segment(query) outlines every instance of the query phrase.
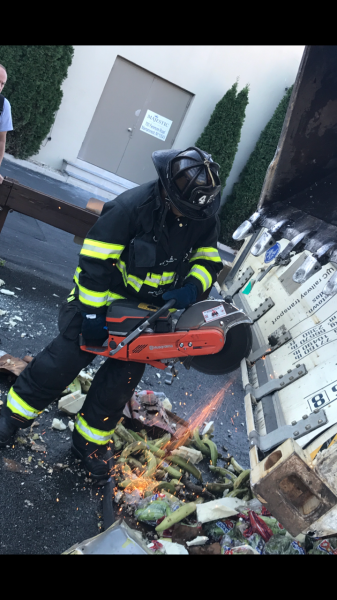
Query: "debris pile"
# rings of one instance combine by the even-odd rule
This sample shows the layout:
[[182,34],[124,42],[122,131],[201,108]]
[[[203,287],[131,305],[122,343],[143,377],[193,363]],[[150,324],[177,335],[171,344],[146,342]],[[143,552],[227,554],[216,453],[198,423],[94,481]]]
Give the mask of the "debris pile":
[[17,376],[26,368],[27,364],[34,359],[30,356],[26,356],[22,359],[13,356],[1,350],[0,351],[0,372],[7,374],[12,374]]
[[[187,422],[171,412],[172,405],[165,394],[138,388],[124,410],[124,415],[112,435],[111,448],[114,454],[113,478],[115,482],[112,498],[117,518],[114,524],[104,532],[71,548],[67,553],[75,554],[96,553],[129,554],[229,555],[236,554],[266,555],[271,554],[337,554],[337,536],[326,539],[316,539],[306,535],[292,537],[253,494],[250,485],[250,470],[239,465],[233,456],[221,454],[213,440],[214,421],[205,422],[204,417],[222,401],[222,395],[215,397],[207,408],[207,413],[202,412]],[[17,443],[30,448],[32,454],[18,462],[5,458],[3,464],[4,469],[18,473],[29,473],[34,468],[43,467],[47,476],[60,469],[71,470],[67,464],[48,465],[46,461],[47,449],[42,435],[32,430],[40,424],[36,422],[17,437]],[[94,367],[82,371],[63,393],[57,405],[68,424],[57,418],[52,419],[51,428],[60,432],[74,428],[74,417],[82,407],[95,373]],[[26,355],[22,361],[0,351],[0,370],[17,376],[32,358]],[[33,507],[29,500],[25,500],[26,507]],[[34,459],[41,452],[43,460]],[[125,519],[130,519],[132,526],[128,525]]]
[[[143,427],[138,415],[146,410],[151,392],[145,394],[134,394],[132,409],[118,424],[112,437],[115,462],[112,474],[115,482],[113,498],[118,516],[132,520],[134,532],[142,533],[142,539],[152,554],[207,555],[223,555],[244,554],[257,555],[280,554],[337,554],[337,538],[318,540],[306,535],[292,537],[253,494],[250,487],[250,470],[240,466],[233,456],[224,456],[219,453],[216,444],[212,441],[213,423],[208,423],[201,434],[198,426],[192,432],[183,421],[172,435],[166,430],[172,427],[170,415],[160,423],[159,410],[156,416],[156,427]],[[164,434],[157,438],[152,433],[162,427]],[[111,528],[116,528],[121,522],[120,518]],[[103,533],[92,539],[99,540]],[[217,465],[220,459],[225,466]],[[125,553],[121,548],[116,553]],[[136,403],[141,406],[135,410]]]
[[[117,425],[112,436],[111,448],[114,454],[114,464],[112,475],[115,485],[112,496],[117,516],[115,523],[104,532],[69,549],[66,553],[75,554],[98,553],[116,554],[143,553],[157,554],[200,555],[337,554],[337,537],[326,540],[312,538],[306,534],[293,538],[253,494],[250,485],[250,470],[240,466],[233,456],[221,454],[213,440],[214,422],[205,423],[201,434],[199,426],[195,427],[164,408],[165,394],[138,390],[124,410],[124,416]],[[83,392],[83,380],[79,386],[75,381],[72,388],[73,397]]]
[[92,538],[85,540],[80,544],[76,544],[62,554],[80,555],[87,554],[151,554],[151,552],[147,547],[142,538],[141,534],[137,531],[133,530],[120,518],[110,527],[104,532]]

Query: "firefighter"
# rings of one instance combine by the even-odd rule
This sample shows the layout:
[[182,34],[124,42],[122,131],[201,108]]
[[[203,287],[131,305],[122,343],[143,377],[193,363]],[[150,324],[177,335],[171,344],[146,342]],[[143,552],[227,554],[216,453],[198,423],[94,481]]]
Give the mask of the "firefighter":
[[[172,298],[176,299],[175,309],[184,309],[210,290],[223,264],[216,248],[219,232],[220,181],[218,173],[219,167],[208,153],[192,146],[185,151],[165,150],[153,152],[152,157],[159,178],[129,190],[104,205],[101,215],[88,233],[80,252],[79,263],[74,275],[74,286],[59,312],[59,335],[29,363],[11,388],[0,417],[0,448],[9,444],[17,429],[29,427],[33,421],[53,400],[57,399],[83,368],[91,363],[95,356],[80,349],[79,338],[80,332],[88,344],[101,346],[108,337],[105,320],[107,306],[116,299],[133,298],[160,306]],[[100,479],[108,477],[108,467],[104,457],[113,431],[144,372],[145,364],[108,358],[96,373],[81,411],[76,416],[72,440],[72,452],[80,459],[91,476]]]

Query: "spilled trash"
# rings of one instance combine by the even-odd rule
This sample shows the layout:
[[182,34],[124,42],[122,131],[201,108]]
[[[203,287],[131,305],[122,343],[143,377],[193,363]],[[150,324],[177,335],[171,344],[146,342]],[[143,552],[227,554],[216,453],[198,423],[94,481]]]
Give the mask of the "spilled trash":
[[0,351],[0,372],[17,376],[25,369],[27,365],[32,359],[32,357],[26,356],[22,359],[13,356],[3,351]]
[[[199,426],[191,431],[189,423],[181,419],[176,431],[172,426],[174,414],[160,406],[161,398],[147,390],[144,394],[135,393],[123,417],[116,427],[112,437],[111,449],[114,453],[114,465],[112,475],[115,485],[112,498],[117,516],[116,522],[103,533],[88,541],[73,546],[66,553],[99,553],[118,554],[147,552],[156,555],[200,555],[337,554],[337,538],[318,540],[306,535],[292,537],[253,494],[250,485],[250,470],[240,466],[233,456],[222,456],[212,439],[214,428],[213,422],[207,423],[201,434]],[[125,546],[127,535],[134,540],[134,545],[129,543]],[[107,541],[116,531],[113,544]],[[156,407],[158,413],[152,413],[149,407]]]
[[[230,555],[337,554],[337,538],[316,539],[308,535],[291,536],[252,493],[250,485],[250,471],[239,464],[234,457],[220,452],[213,440],[214,422],[199,418],[186,421],[171,412],[172,405],[165,394],[138,390],[126,406],[123,417],[112,434],[111,449],[114,455],[113,477],[115,486],[111,494],[116,520],[107,530],[83,542],[74,544],[65,554]],[[94,373],[82,371],[64,392],[58,403],[58,409],[64,413],[64,419],[51,419],[51,427],[62,432],[74,428],[73,419],[90,388]],[[2,463],[5,470],[29,475],[32,468],[41,468],[48,474],[70,468],[65,464],[48,465],[45,461],[29,457],[20,464],[7,459]],[[20,445],[30,447],[33,455],[48,452],[42,436],[33,432],[34,423],[30,430],[21,431],[16,441]],[[5,355],[0,358],[6,361],[1,363],[12,368],[12,357]],[[24,504],[32,510],[32,504],[27,500]],[[86,484],[92,480],[85,478]]]
[[136,531],[132,530],[121,518],[104,532],[79,544],[76,544],[62,554],[82,555],[87,554],[144,554],[151,554],[143,540],[141,535]]

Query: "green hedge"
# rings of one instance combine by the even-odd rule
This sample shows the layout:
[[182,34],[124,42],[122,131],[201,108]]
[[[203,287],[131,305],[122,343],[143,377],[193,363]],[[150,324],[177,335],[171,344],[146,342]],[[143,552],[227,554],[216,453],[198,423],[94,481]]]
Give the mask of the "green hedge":
[[74,51],[73,46],[67,45],[54,46],[22,45],[0,46],[0,64],[4,65],[7,71],[8,79],[3,94],[9,101],[11,105],[14,131],[7,134],[6,151],[18,158],[24,159],[38,152],[42,142],[50,131],[63,96],[61,85],[67,76],[68,68],[71,64]]
[[234,185],[231,194],[227,197],[220,213],[221,229],[219,240],[223,243],[233,248],[240,248],[243,242],[237,242],[232,239],[232,234],[243,221],[250,217],[252,213],[256,210],[267,169],[275,154],[289,102],[293,86],[291,86],[286,92],[276,109],[272,117],[264,129],[261,133],[256,145],[240,175],[238,181]]
[[237,90],[238,82],[236,82],[216,105],[208,123],[203,132],[198,139],[195,145],[205,151],[211,154],[214,161],[220,164],[220,175],[222,190],[224,187],[228,176],[231,170],[234,159],[241,136],[241,130],[245,115],[245,110],[248,103],[248,96],[249,88],[247,84],[238,94]]

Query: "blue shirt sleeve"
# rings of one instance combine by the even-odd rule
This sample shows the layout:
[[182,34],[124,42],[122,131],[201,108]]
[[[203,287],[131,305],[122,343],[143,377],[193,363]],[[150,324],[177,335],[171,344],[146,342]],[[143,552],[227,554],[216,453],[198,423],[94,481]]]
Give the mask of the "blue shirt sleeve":
[[13,130],[13,126],[11,112],[11,107],[9,102],[5,97],[4,102],[4,104],[2,113],[0,117],[0,132],[6,132],[11,131]]

